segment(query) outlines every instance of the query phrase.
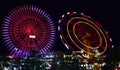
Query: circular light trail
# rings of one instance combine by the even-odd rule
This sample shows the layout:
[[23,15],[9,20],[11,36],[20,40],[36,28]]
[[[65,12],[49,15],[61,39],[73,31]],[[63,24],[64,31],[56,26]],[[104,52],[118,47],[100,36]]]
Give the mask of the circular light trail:
[[56,30],[55,31],[55,26],[50,16],[51,15],[48,15],[45,11],[38,7],[30,5],[23,5],[18,7],[17,7],[10,11],[7,16],[6,16],[2,25],[2,35],[4,42],[8,48],[11,52],[10,55],[17,56],[28,56],[31,50],[36,50],[40,52],[41,53],[43,53],[49,51],[54,43],[55,38],[55,34]]
[[110,37],[108,36],[108,32],[104,30],[100,24],[96,21],[91,18],[91,17],[86,15],[82,13],[73,12],[69,12],[65,15],[62,15],[62,17],[59,21],[58,23],[59,23],[58,29],[60,33],[60,37],[62,41],[68,50],[69,49],[75,51],[81,51],[81,55],[85,58],[92,59],[97,58],[97,57],[106,53],[107,49],[108,48],[112,47]]

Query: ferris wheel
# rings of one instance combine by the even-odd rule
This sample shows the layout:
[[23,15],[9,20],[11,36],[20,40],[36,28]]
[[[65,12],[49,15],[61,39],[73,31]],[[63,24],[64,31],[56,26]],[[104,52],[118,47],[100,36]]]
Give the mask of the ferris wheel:
[[3,40],[5,44],[5,45],[9,51],[11,51],[10,55],[17,56],[28,56],[30,52],[30,50],[36,50],[40,52],[38,53],[44,53],[50,50],[51,50],[51,48],[54,43],[56,31],[55,26],[50,16],[51,15],[48,15],[45,11],[38,7],[30,5],[24,5],[17,7],[10,11],[5,18],[2,25],[2,34]]
[[99,56],[106,54],[107,49],[111,47],[112,47],[112,43],[111,45],[112,40],[109,36],[107,31],[106,31],[102,28],[101,24],[94,20],[89,16],[88,16],[83,13],[71,12],[66,13],[68,14],[62,15],[62,16],[58,23],[59,23],[58,30],[60,34],[60,37],[62,41],[66,47],[67,49],[75,51],[80,51],[80,52],[82,56],[83,57],[89,59],[93,59],[98,57]]

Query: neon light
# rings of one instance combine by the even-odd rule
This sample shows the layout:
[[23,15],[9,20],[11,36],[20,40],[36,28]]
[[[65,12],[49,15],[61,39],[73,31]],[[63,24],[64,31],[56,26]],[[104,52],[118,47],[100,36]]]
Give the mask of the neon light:
[[[56,31],[55,28],[55,26],[51,18],[45,11],[38,7],[30,5],[22,5],[24,6],[20,6],[15,8],[9,12],[7,16],[6,16],[2,25],[2,36],[5,43],[9,50],[13,50],[12,51],[10,54],[10,55],[17,56],[22,56],[20,57],[24,56],[29,55],[30,50],[38,50],[36,51],[42,50],[42,52],[46,52],[50,50],[51,50],[52,45],[54,44]],[[15,48],[16,48],[20,51],[19,52],[14,49]]]

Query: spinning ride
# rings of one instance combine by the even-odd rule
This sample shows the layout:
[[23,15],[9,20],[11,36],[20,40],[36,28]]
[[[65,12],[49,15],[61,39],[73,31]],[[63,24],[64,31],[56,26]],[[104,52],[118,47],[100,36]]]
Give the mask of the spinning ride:
[[62,17],[59,21],[58,23],[59,23],[58,29],[60,33],[60,37],[62,41],[66,47],[66,48],[74,51],[78,51],[80,52],[82,57],[84,58],[91,59],[95,59],[100,56],[104,54],[106,54],[107,49],[113,46],[111,44],[112,39],[108,36],[108,32],[104,30],[100,24],[96,21],[91,18],[91,17],[86,15],[83,13],[72,12],[68,12],[66,15],[62,15]]

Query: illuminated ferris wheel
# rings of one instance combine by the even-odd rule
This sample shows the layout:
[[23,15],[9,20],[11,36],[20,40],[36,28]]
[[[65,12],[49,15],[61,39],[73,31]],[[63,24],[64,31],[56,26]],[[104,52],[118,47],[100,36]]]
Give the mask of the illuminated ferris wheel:
[[100,24],[96,21],[91,18],[91,17],[86,15],[83,13],[71,12],[66,13],[68,14],[62,15],[62,16],[58,23],[59,23],[58,29],[60,33],[60,37],[62,41],[68,50],[69,49],[75,51],[80,51],[80,52],[82,56],[82,57],[90,59],[93,59],[101,55],[105,54],[108,48],[112,47],[111,43],[112,39],[108,36],[108,32],[104,30]]
[[36,50],[40,52],[38,53],[44,53],[50,50],[51,50],[52,45],[54,44],[55,36],[55,27],[53,22],[50,16],[51,15],[48,15],[45,11],[38,7],[30,5],[23,5],[18,7],[17,7],[10,11],[7,16],[6,16],[2,25],[2,34],[3,40],[8,49],[9,50],[11,51],[10,55],[17,56],[28,56],[31,49],[32,50]]

